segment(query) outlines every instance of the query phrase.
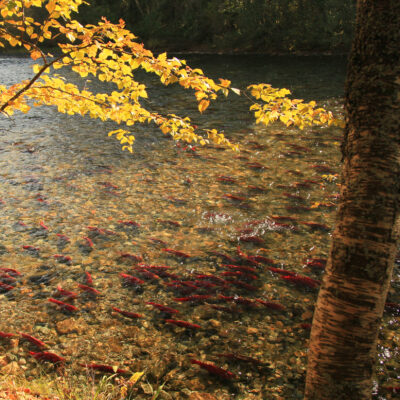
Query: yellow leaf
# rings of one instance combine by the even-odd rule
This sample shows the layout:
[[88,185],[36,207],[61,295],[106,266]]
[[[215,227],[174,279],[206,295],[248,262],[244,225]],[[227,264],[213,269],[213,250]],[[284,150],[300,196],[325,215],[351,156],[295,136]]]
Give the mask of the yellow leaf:
[[72,32],[68,32],[66,35],[68,39],[72,42],[74,42],[76,38],[75,34]]
[[167,55],[165,52],[163,53],[158,56],[158,60],[163,61],[165,61],[167,56]]
[[240,96],[241,94],[241,93],[240,89],[235,88],[231,88],[232,91],[236,94]]
[[202,113],[208,108],[210,101],[208,100],[202,99],[204,100],[201,100],[198,106],[199,112]]
[[132,375],[132,376],[128,381],[129,384],[133,385],[143,376],[144,372],[137,372]]
[[223,87],[228,88],[230,86],[231,82],[231,81],[225,79],[219,78],[220,81],[220,85]]
[[[32,52],[31,53],[30,55],[33,60],[36,60],[41,57],[41,55],[40,51],[36,50]],[[36,72],[35,70],[34,72]]]
[[50,15],[54,10],[56,5],[54,1],[51,1],[45,6],[47,10],[49,13]]

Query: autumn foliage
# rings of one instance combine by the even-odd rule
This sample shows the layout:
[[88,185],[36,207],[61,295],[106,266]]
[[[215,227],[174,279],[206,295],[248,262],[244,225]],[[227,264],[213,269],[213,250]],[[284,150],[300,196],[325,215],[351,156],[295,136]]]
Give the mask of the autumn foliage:
[[[0,84],[0,112],[9,117],[16,111],[28,112],[32,106],[55,106],[60,113],[85,115],[105,121],[109,120],[120,124],[121,128],[108,132],[109,136],[115,135],[124,148],[132,152],[134,136],[129,130],[135,123],[155,123],[163,133],[171,135],[174,140],[182,140],[190,143],[197,142],[203,145],[211,142],[226,145],[237,151],[237,146],[233,144],[221,133],[214,129],[199,130],[189,118],[172,114],[164,115],[145,108],[147,95],[146,85],[135,80],[134,73],[138,68],[157,75],[164,85],[178,84],[187,89],[192,89],[198,104],[198,109],[202,114],[220,94],[227,96],[231,90],[239,96],[242,92],[238,89],[232,88],[229,80],[221,79],[217,82],[205,76],[201,69],[193,69],[177,58],[168,58],[166,52],[156,56],[137,41],[136,36],[127,29],[121,19],[117,25],[104,18],[96,25],[83,25],[72,18],[83,0],[0,0],[1,19],[0,24],[0,46],[24,47],[36,64],[33,65],[33,75],[25,80],[8,87]],[[255,112],[256,122],[266,124],[279,120],[287,126],[294,125],[302,129],[310,124],[338,123],[331,113],[316,107],[315,102],[305,103],[301,100],[287,98],[291,91],[284,89],[275,89],[264,83],[246,88],[256,100],[249,108]],[[95,93],[85,88],[81,88],[65,79],[57,70],[68,67],[83,79],[96,79],[112,84],[113,90]],[[57,41],[59,49],[51,54],[42,49],[47,40]],[[33,17],[38,9],[46,15],[39,20]]]

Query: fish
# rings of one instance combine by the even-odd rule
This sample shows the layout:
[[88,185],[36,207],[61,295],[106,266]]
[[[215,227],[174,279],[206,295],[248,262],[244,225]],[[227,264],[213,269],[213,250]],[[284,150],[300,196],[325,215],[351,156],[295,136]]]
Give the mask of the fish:
[[171,268],[170,266],[162,265],[153,265],[143,264],[139,264],[138,267],[141,268],[148,270],[151,269],[149,270],[153,269],[159,271],[165,271]]
[[192,329],[202,329],[202,327],[200,325],[187,322],[188,321],[169,319],[165,319],[165,322],[171,324],[181,327]]
[[254,228],[250,227],[251,228],[246,228],[242,229],[238,228],[237,230],[240,234],[245,235],[255,234],[254,233]]
[[13,283],[17,280],[16,279],[15,277],[10,275],[6,273],[0,273],[0,278],[1,282],[7,284]]
[[37,247],[35,247],[31,245],[24,245],[21,247],[25,250],[26,250],[34,252],[38,252],[40,249]]
[[183,286],[194,289],[196,289],[198,288],[195,283],[194,281],[188,280],[177,280],[170,282],[173,284],[175,284]]
[[271,225],[270,229],[274,230],[275,231],[282,231],[286,229],[295,232],[299,231],[298,230],[293,224],[275,222]]
[[214,251],[210,251],[209,253],[215,256],[222,258],[227,262],[234,264],[237,260],[234,258],[226,254],[219,252]]
[[163,312],[167,313],[168,314],[177,314],[181,313],[177,310],[167,306],[160,304],[152,302],[146,302],[144,303],[152,306],[158,309]]
[[41,221],[40,220],[39,225],[45,230],[49,230],[49,228]]
[[301,153],[297,151],[292,151],[294,150],[290,151],[288,151],[281,154],[284,156],[288,156],[301,155]]
[[66,255],[58,254],[56,254],[52,256],[56,259],[57,259],[58,262],[63,263],[68,263],[72,261],[72,258],[70,256]]
[[295,149],[301,151],[305,152],[309,152],[312,150],[308,147],[302,146],[295,144],[290,143],[289,146],[290,146]]
[[87,226],[87,228],[89,231],[98,232],[102,231],[102,229],[94,226]]
[[192,296],[177,298],[172,299],[177,302],[188,302],[203,301],[208,299],[213,296],[209,295],[192,295]]
[[250,162],[246,163],[247,166],[252,169],[264,169],[265,167],[265,166],[257,162]]
[[165,246],[167,246],[167,242],[166,242],[162,240],[157,238],[152,237],[148,239],[150,240],[154,243],[159,244]]
[[228,176],[220,175],[218,177],[217,175],[216,181],[227,183],[236,183],[236,179]]
[[194,282],[190,281],[187,281],[175,280],[173,281],[164,283],[165,285],[174,289],[180,290],[182,292],[189,293],[198,289],[198,287]]
[[93,283],[93,279],[91,275],[88,271],[85,271],[85,280],[87,284],[88,285],[92,285]]
[[275,261],[269,258],[267,258],[263,256],[258,255],[252,256],[254,255],[248,255],[247,258],[252,261],[255,261],[256,263],[260,263],[268,265],[274,265],[276,264]]
[[294,276],[297,274],[294,272],[279,268],[271,267],[269,267],[268,270],[275,273],[278,273],[279,275]]
[[168,248],[163,248],[162,251],[175,255],[182,258],[190,258],[191,256],[183,252],[175,250]]
[[219,296],[218,294],[218,298],[225,301],[229,301],[233,302],[247,306],[255,306],[255,301],[251,299],[237,296],[225,296],[220,294]]
[[117,222],[120,224],[130,227],[135,228],[139,228],[141,225],[138,223],[134,221],[130,220],[118,220]]
[[326,266],[326,260],[320,259],[312,259],[306,261],[306,266],[311,268],[314,269],[320,270],[324,270]]
[[230,380],[236,378],[235,374],[227,370],[221,368],[211,363],[199,361],[199,360],[192,359],[190,360],[191,364],[196,364],[200,366],[202,368],[208,371],[210,374],[215,375],[221,378],[226,380]]
[[36,199],[37,201],[42,203],[44,204],[48,204],[48,201],[43,197],[39,195],[36,197]]
[[148,279],[157,280],[161,279],[160,276],[144,268],[137,268],[136,270],[142,275],[146,278]]
[[193,281],[195,286],[198,288],[203,288],[208,289],[209,293],[212,289],[218,288],[219,290],[220,286],[215,283],[210,282],[205,280],[197,279]]
[[15,335],[17,334],[9,333],[8,333],[0,331],[0,338],[9,338],[17,336]]
[[224,194],[222,197],[227,199],[239,202],[244,202],[248,200],[244,197],[231,194]]
[[262,150],[266,149],[266,146],[259,143],[255,141],[250,141],[248,142],[252,149],[258,150]]
[[119,188],[119,187],[115,185],[110,182],[97,182],[98,184],[103,186],[107,188],[112,188],[110,189],[118,190]]
[[93,364],[85,364],[79,363],[78,365],[85,368],[99,371],[104,372],[121,374],[125,374],[130,373],[129,371],[112,366],[101,364],[91,363]]
[[186,204],[187,202],[187,200],[179,198],[178,198],[171,196],[167,196],[166,198],[173,203],[178,204]]
[[17,270],[12,268],[3,267],[0,267],[0,271],[2,271],[9,274],[19,276],[22,274]]
[[319,165],[313,164],[315,165],[311,165],[311,169],[312,168],[319,172],[324,173],[335,173],[335,171],[331,168],[325,165]]
[[116,235],[116,233],[114,231],[102,228],[100,228],[92,226],[88,226],[89,231],[94,232],[97,234],[102,235]]
[[89,293],[97,295],[101,295],[101,292],[94,288],[90,286],[78,283],[77,286],[84,291]]
[[91,248],[95,247],[94,246],[93,241],[88,237],[83,237],[84,240],[86,245],[90,247]]
[[76,299],[78,296],[78,294],[74,292],[65,290],[60,286],[57,286],[57,295],[60,296],[66,297],[70,299]]
[[254,235],[243,235],[238,237],[238,240],[242,242],[246,242],[260,244],[265,244],[265,243],[264,239]]
[[210,307],[219,311],[220,311],[226,312],[233,313],[237,311],[235,309],[224,306],[212,304],[209,304]]
[[327,225],[314,222],[308,222],[300,221],[300,223],[309,227],[312,231],[317,230],[328,232],[332,229],[328,226]]
[[297,221],[297,218],[289,216],[271,216],[270,218],[276,221],[289,221],[293,222]]
[[302,181],[304,182],[294,182],[292,185],[292,187],[297,188],[301,188],[306,189],[311,188],[311,184],[308,182]]
[[159,275],[164,278],[168,278],[172,279],[177,280],[180,278],[178,275],[168,272],[164,270],[162,270],[158,272]]
[[47,347],[47,345],[42,341],[41,340],[34,337],[28,334],[27,334],[20,332],[20,334],[22,337],[30,342],[40,348]]
[[11,285],[4,283],[0,282],[0,290],[3,290],[8,292],[9,291],[13,290],[15,287]]
[[223,276],[237,277],[250,280],[255,280],[259,279],[258,276],[242,271],[238,270],[236,271],[225,271],[220,274]]
[[269,189],[258,186],[250,185],[248,185],[247,188],[252,191],[255,192],[261,193],[269,191]]
[[252,265],[258,266],[259,263],[244,253],[240,248],[240,246],[237,246],[237,252],[239,256],[243,260],[250,263]]
[[158,219],[157,221],[162,224],[167,225],[169,225],[175,227],[180,227],[181,225],[182,224],[176,221],[170,220],[166,220]]
[[56,235],[59,239],[64,241],[66,242],[70,242],[70,238],[67,235],[58,233]]
[[274,302],[265,301],[261,299],[257,299],[256,297],[255,301],[260,304],[266,307],[266,308],[270,308],[270,309],[282,311],[286,309],[282,304]]
[[144,317],[140,314],[138,314],[133,312],[125,311],[115,307],[112,307],[112,311],[113,310],[118,313],[124,316],[133,319],[140,318]]
[[53,298],[49,298],[48,301],[57,305],[66,310],[70,312],[74,312],[78,311],[78,309],[77,307],[59,300]]
[[140,285],[145,283],[146,282],[134,276],[128,274],[122,273],[118,274],[128,283],[136,285]]
[[248,161],[249,159],[248,157],[241,155],[240,156],[236,156],[233,158],[240,160]]
[[223,279],[217,276],[210,274],[196,274],[196,278],[199,280],[208,280],[213,282],[219,285],[226,285],[226,281]]
[[62,364],[66,361],[65,358],[51,352],[35,352],[29,351],[29,354],[37,360],[40,361],[48,361],[56,364],[58,363]]
[[304,179],[303,182],[305,183],[316,184],[320,185],[321,183],[321,182],[314,180],[308,179]]
[[301,201],[305,201],[305,198],[304,197],[299,195],[286,192],[285,192],[283,193],[282,194],[282,195],[288,198],[295,200]]
[[129,253],[122,253],[120,256],[120,258],[128,259],[133,261],[136,262],[143,262],[143,258],[139,255],[137,255]]
[[315,288],[321,284],[321,282],[317,280],[304,276],[298,275],[294,274],[296,275],[280,275],[280,278],[297,285],[306,286],[311,288]]

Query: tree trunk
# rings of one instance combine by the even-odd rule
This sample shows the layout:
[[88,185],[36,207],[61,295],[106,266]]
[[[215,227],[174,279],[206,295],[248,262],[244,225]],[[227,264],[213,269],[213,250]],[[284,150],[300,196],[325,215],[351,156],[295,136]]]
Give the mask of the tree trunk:
[[400,187],[400,0],[358,0],[356,30],[348,67],[345,102],[346,124],[343,146],[343,161],[341,198],[326,272],[315,310],[310,342],[305,394],[305,400],[362,400],[372,398],[372,377],[376,356],[377,338],[392,273],[398,240],[398,226]]

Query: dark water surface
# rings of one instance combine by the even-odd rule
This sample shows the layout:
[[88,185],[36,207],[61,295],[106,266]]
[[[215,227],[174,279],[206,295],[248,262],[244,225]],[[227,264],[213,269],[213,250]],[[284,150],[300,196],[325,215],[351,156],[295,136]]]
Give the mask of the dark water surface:
[[[18,334],[27,333],[45,342],[48,350],[66,358],[66,367],[86,380],[84,364],[117,365],[132,372],[145,371],[146,381],[154,387],[166,382],[164,389],[173,399],[188,398],[191,391],[212,393],[217,399],[302,399],[309,327],[332,231],[337,200],[341,131],[335,128],[315,128],[299,131],[276,125],[267,128],[255,125],[246,100],[233,95],[215,103],[200,117],[194,97],[184,90],[159,87],[154,78],[146,77],[146,85],[157,84],[149,90],[149,106],[160,111],[191,115],[201,126],[223,129],[226,135],[242,147],[240,155],[222,148],[210,147],[191,149],[174,143],[152,126],[135,127],[136,141],[133,155],[121,152],[119,143],[105,135],[114,125],[84,118],[61,115],[51,108],[37,109],[26,115],[0,120],[0,208],[2,227],[0,231],[0,259],[2,268],[15,268],[21,275],[4,270],[1,281],[15,288],[0,287],[1,320],[0,331]],[[340,111],[345,71],[345,59],[329,57],[259,57],[187,56],[188,63],[213,77],[231,78],[233,87],[243,88],[252,83],[264,82],[291,89],[296,97],[316,100],[333,111]],[[377,385],[395,386],[398,379],[399,322],[394,310],[385,314],[385,324],[380,335],[380,361],[377,370]],[[52,370],[52,364],[45,361],[36,362],[26,351],[39,351],[38,346],[20,337],[20,342],[0,337],[0,351],[18,364],[22,373],[35,377],[42,368]],[[26,59],[2,57],[0,61],[1,84],[10,84],[32,75]],[[232,378],[219,370],[210,371],[192,364],[191,359],[212,363],[236,375]],[[399,278],[396,274],[388,301],[399,303]],[[69,311],[51,302],[49,297],[77,306],[77,311]],[[145,302],[161,304],[179,310],[177,315],[164,312]],[[149,398],[147,382],[137,386],[137,398]],[[74,300],[62,295],[57,287],[78,293]],[[141,315],[135,319],[123,315],[111,307]],[[188,327],[177,326],[171,319],[196,324]],[[311,279],[294,281],[292,272]],[[121,273],[141,279],[134,283],[123,277]],[[392,396],[387,390],[381,389],[383,399]],[[80,283],[95,288],[99,293],[92,293]]]

